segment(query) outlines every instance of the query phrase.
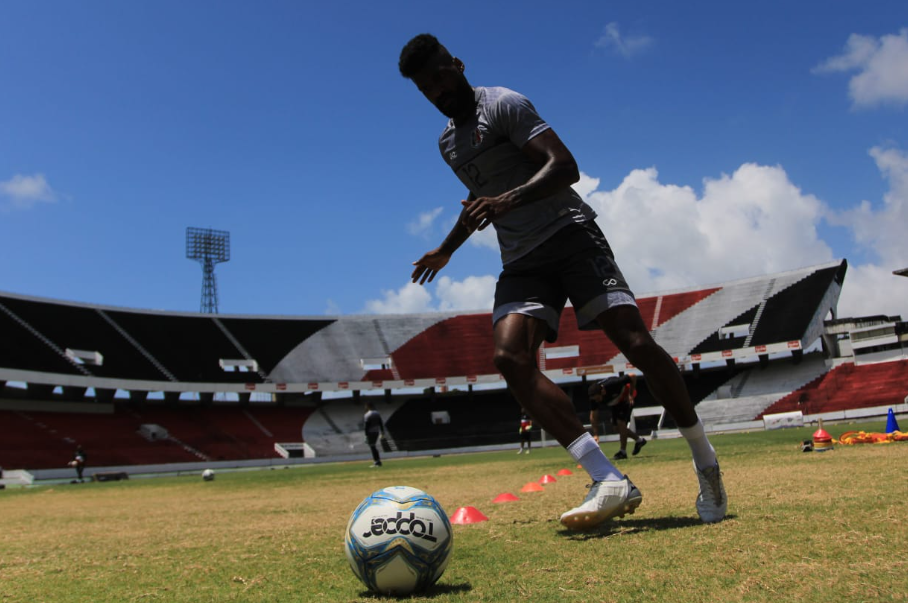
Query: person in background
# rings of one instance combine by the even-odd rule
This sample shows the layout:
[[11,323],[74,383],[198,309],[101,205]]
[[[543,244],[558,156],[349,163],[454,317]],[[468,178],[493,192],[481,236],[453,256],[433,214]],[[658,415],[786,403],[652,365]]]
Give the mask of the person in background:
[[532,420],[526,412],[522,411],[519,428],[520,448],[517,454],[522,454],[524,451],[524,446],[526,446],[526,453],[529,454],[531,450],[531,432],[533,425]]
[[631,374],[618,377],[611,377],[600,381],[591,386],[589,390],[589,396],[591,408],[590,416],[595,440],[599,441],[599,408],[602,404],[609,409],[612,423],[618,431],[620,450],[612,457],[616,460],[627,459],[626,448],[628,438],[633,439],[635,444],[632,454],[636,456],[647,442],[628,427],[632,415],[634,400],[637,394],[636,385],[636,374]]
[[83,482],[83,475],[87,458],[84,448],[80,445],[78,445],[73,460],[69,463],[76,471],[79,482]]
[[366,412],[364,416],[364,426],[366,441],[370,449],[374,461],[372,467],[381,467],[382,463],[379,451],[377,446],[378,438],[385,439],[384,425],[380,414],[374,407],[373,402],[366,402],[365,406]]

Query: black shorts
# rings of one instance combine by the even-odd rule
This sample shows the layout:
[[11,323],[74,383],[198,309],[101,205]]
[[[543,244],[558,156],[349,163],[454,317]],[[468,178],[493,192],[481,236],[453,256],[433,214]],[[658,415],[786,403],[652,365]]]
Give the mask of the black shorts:
[[611,423],[616,426],[619,421],[623,422],[626,424],[630,422],[632,414],[632,406],[627,403],[620,403],[613,406],[609,407],[611,418]]
[[595,319],[608,308],[620,305],[636,305],[634,297],[614,259],[610,246],[594,220],[585,223],[566,226],[528,254],[504,266],[496,286],[493,320],[493,324],[505,316],[514,313],[532,316],[546,321],[550,330],[545,340],[552,342],[556,340],[562,310],[569,298],[574,307],[579,328],[583,330],[599,329]]

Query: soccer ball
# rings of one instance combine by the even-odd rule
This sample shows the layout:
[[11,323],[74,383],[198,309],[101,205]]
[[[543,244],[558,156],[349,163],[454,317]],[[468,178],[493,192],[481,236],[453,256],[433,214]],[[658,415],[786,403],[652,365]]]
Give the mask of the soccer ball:
[[213,470],[209,469],[205,469],[202,473],[202,477],[204,481],[213,481],[215,477],[215,474]]
[[393,486],[376,491],[364,499],[352,513],[345,534],[345,549],[347,558],[354,573],[370,590],[380,594],[401,596],[424,590],[435,583],[442,575],[448,563],[453,546],[453,534],[449,520],[444,510],[432,496],[418,489],[406,486]]

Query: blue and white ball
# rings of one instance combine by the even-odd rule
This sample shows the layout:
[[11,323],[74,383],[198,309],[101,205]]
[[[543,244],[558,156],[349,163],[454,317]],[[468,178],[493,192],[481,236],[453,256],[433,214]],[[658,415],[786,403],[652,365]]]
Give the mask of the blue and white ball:
[[345,552],[354,574],[371,590],[380,594],[400,596],[422,591],[435,583],[446,569],[453,546],[453,534],[449,519],[440,504],[430,495],[418,489],[406,486],[393,486],[376,491],[362,501],[350,516],[345,535]]

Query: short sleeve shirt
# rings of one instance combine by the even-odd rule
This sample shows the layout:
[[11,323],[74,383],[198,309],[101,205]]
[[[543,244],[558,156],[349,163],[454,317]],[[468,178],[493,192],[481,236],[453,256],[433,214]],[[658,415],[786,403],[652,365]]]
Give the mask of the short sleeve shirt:
[[[444,159],[462,182],[475,197],[496,196],[524,184],[542,167],[532,162],[521,150],[531,139],[551,128],[538,114],[530,101],[521,94],[503,87],[475,87],[474,91],[477,102],[475,116],[457,123],[450,119],[439,139],[439,149]],[[582,223],[596,218],[595,212],[571,187],[554,195],[516,208],[492,222],[497,234],[503,264],[507,264],[527,254],[569,223]]]
[[368,410],[364,416],[365,432],[371,434],[379,434],[383,429],[383,422],[379,413],[375,410]]
[[611,377],[598,382],[603,389],[603,398],[602,405],[609,407],[616,405],[619,401],[623,389],[631,381],[629,375],[625,375],[621,377]]

